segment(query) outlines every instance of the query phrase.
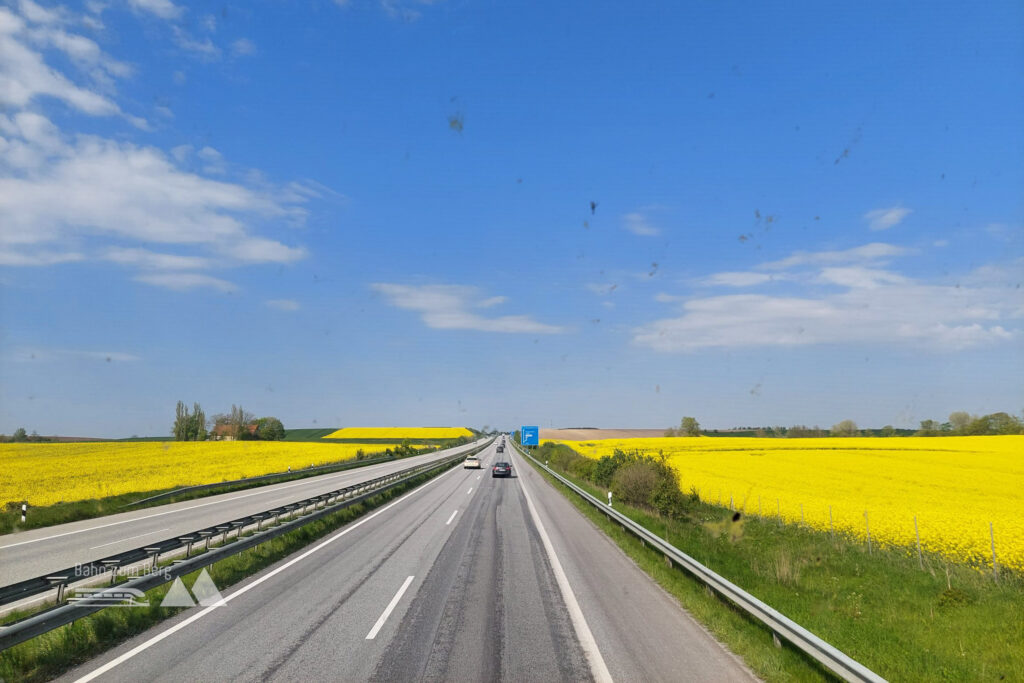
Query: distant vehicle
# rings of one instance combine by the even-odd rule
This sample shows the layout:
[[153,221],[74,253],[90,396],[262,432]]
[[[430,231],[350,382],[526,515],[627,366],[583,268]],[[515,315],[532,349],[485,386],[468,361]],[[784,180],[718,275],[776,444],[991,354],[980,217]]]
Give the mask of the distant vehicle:
[[497,453],[503,453],[504,451],[504,444],[499,444],[497,447]]
[[465,459],[464,464],[464,469],[483,469],[480,460],[475,456],[470,456]]
[[492,477],[510,477],[512,472],[511,464],[507,462],[496,462],[492,469]]

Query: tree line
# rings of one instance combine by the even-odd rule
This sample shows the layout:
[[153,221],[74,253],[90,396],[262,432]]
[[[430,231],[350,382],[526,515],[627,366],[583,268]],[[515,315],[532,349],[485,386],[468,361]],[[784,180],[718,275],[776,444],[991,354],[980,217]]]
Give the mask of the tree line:
[[[947,421],[941,423],[935,420],[922,420],[919,429],[900,429],[888,424],[880,429],[860,429],[854,420],[843,420],[826,429],[817,426],[809,427],[805,425],[756,427],[748,427],[727,432],[749,432],[751,436],[762,437],[789,438],[879,436],[883,437],[904,436],[967,436],[1024,434],[1024,419],[1002,411],[982,416],[972,415],[963,411],[956,411],[950,414]],[[679,427],[668,428],[665,432],[666,437],[689,436],[699,436],[710,432],[701,429],[696,417],[683,417]]]
[[210,439],[261,440],[283,440],[285,436],[284,426],[278,418],[270,416],[257,418],[241,406],[232,405],[230,413],[215,414],[208,420],[199,403],[194,403],[191,411],[184,402],[178,400],[175,419],[172,429],[172,434],[177,441],[201,441]]

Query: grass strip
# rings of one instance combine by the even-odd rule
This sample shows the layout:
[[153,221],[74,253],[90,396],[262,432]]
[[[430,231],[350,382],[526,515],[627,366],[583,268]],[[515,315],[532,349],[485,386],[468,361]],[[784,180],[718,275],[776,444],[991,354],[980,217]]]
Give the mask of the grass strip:
[[[856,540],[774,520],[746,517],[732,523],[733,510],[691,498],[687,519],[669,519],[643,509],[616,503],[615,508],[706,566],[741,587],[889,680],[1024,680],[1024,576],[1005,572],[997,584],[990,573],[934,555],[923,556],[923,571],[913,550],[889,547],[868,549]],[[572,503],[614,539],[635,561],[759,675],[770,681],[820,680],[832,676],[791,648],[774,649],[770,632],[704,589],[703,585],[680,569],[668,569],[662,556],[608,520],[606,516],[552,478],[547,477]],[[561,471],[569,479],[602,501],[608,491]]]
[[[31,683],[50,680],[186,609],[159,606],[171,583],[147,591],[148,607],[103,610],[0,652],[0,681],[7,683]],[[386,491],[253,548],[226,558],[206,568],[216,585],[221,591],[260,571],[406,492],[447,471],[450,467],[420,475],[402,485]],[[186,586],[191,586],[201,572],[197,571],[182,578]]]

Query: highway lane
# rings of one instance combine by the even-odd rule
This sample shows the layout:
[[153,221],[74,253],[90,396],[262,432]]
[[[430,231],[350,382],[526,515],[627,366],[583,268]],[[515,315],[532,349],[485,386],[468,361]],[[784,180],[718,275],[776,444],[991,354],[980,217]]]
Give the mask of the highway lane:
[[[305,550],[224,591],[226,606],[191,609],[69,673],[61,680],[328,680],[361,681],[450,680],[462,681],[645,680],[753,681],[747,669],[703,630],[668,596],[526,464],[517,461],[518,478],[492,479],[488,471],[454,469]],[[486,466],[511,454],[496,455],[492,445],[482,457]]]
[[72,566],[78,563],[100,559],[119,552],[225,521],[241,517],[357,483],[473,448],[473,444],[453,449],[302,479],[107,516],[0,536],[0,586]]

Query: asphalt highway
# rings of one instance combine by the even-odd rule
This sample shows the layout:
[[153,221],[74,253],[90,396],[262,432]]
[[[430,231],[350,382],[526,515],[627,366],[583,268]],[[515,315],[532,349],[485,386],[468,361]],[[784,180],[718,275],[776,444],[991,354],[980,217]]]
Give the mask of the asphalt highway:
[[5,585],[102,558],[130,549],[266,510],[371,479],[421,463],[433,461],[476,446],[466,445],[453,449],[287,482],[121,513],[113,515],[0,536],[0,585]]
[[[736,657],[727,651],[557,491],[508,448],[499,456],[493,445],[481,455],[483,471],[455,468],[354,522],[306,549],[225,590],[222,606],[192,608],[66,674],[61,681],[261,681],[265,680],[340,681],[749,681],[755,678]],[[513,462],[515,478],[492,478],[488,467],[499,459]]]

